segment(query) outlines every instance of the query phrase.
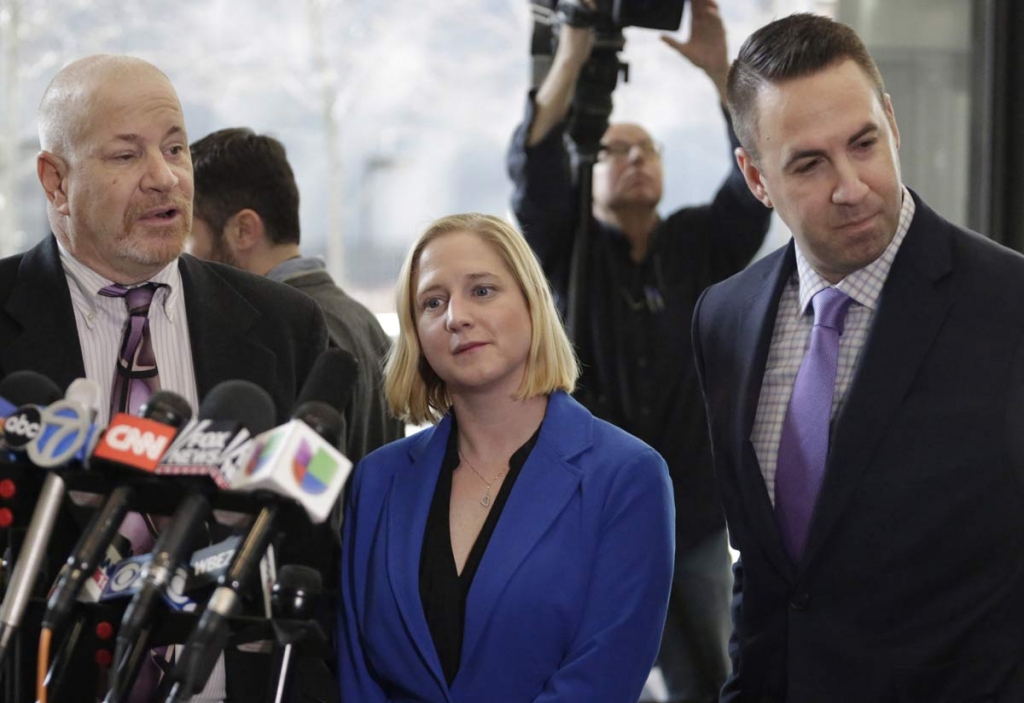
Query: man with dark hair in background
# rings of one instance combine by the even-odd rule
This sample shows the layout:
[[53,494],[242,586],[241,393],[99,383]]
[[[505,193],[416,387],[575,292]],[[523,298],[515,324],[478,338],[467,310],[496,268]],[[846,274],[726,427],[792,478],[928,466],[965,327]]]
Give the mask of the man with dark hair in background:
[[[709,205],[684,208],[663,219],[656,210],[662,196],[662,165],[659,147],[640,125],[619,123],[607,128],[593,172],[593,215],[588,224],[590,254],[586,262],[587,332],[575,341],[584,365],[577,398],[595,414],[646,441],[666,458],[672,476],[676,503],[676,571],[659,661],[672,703],[714,702],[728,671],[730,559],[723,515],[715,489],[705,418],[693,365],[688,323],[701,290],[741,270],[763,244],[771,213],[749,194],[739,170],[734,168]],[[577,220],[578,199],[566,146],[566,126],[576,86],[593,44],[592,30],[563,25],[551,70],[538,90],[529,95],[526,115],[512,141],[507,164],[514,183],[513,208],[524,234],[539,257],[565,315]],[[714,0],[692,0],[692,36],[685,44],[666,36],[662,39],[711,78],[724,105],[728,61],[724,27]],[[739,146],[729,124],[729,138],[734,148]]]
[[335,284],[321,260],[300,255],[299,192],[283,144],[270,136],[258,135],[248,128],[229,128],[214,132],[191,144],[195,178],[194,217],[189,252],[200,258],[225,263],[295,287],[316,300],[325,315],[332,344],[352,353],[359,365],[357,385],[344,414],[346,422],[345,453],[354,463],[377,447],[404,436],[404,426],[388,414],[383,398],[381,364],[391,342],[372,313]]
[[1024,257],[945,220],[902,183],[899,157],[900,133],[877,66],[852,28],[825,17],[799,13],[764,26],[746,41],[729,74],[729,104],[743,147],[736,156],[751,191],[789,226],[794,239],[744,272],[707,290],[695,310],[693,342],[708,413],[717,477],[734,545],[740,550],[734,598],[733,673],[723,690],[722,702],[900,701],[907,703],[1024,702],[1024,311]]

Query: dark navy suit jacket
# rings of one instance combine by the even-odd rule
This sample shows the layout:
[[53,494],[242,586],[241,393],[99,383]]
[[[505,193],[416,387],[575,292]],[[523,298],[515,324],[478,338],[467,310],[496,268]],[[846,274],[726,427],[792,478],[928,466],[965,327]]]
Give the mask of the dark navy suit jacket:
[[708,413],[717,477],[734,546],[740,551],[734,602],[733,673],[723,692],[722,702],[792,703],[1024,701],[1024,257],[948,223],[915,196],[916,213],[890,272],[851,387],[835,418],[826,472],[802,562],[793,565],[782,546],[766,488],[750,438],[781,291],[796,266],[792,243],[703,294],[694,317],[695,354]]
[[674,508],[667,469],[661,457],[645,444],[591,414],[563,391],[552,394],[538,439],[514,485],[468,593],[460,670],[449,689],[425,619],[419,593],[419,565],[425,525],[451,427],[451,420],[374,452],[358,466],[348,497],[343,553],[339,669],[343,701],[370,703],[384,701],[525,703],[563,701],[635,703],[655,658],[663,627],[672,573]]

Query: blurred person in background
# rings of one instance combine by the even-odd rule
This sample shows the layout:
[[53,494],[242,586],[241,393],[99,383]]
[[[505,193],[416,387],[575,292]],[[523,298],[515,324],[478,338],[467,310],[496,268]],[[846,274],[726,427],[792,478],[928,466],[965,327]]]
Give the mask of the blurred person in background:
[[195,177],[194,215],[189,251],[202,259],[228,264],[294,287],[313,298],[323,310],[332,344],[351,353],[360,365],[356,385],[345,413],[345,453],[354,463],[379,446],[404,436],[404,425],[387,412],[383,394],[382,363],[391,342],[374,315],[363,305],[346,294],[331,278],[320,258],[303,257],[300,250],[299,191],[283,144],[273,137],[258,134],[247,128],[228,128],[211,133],[191,145]]

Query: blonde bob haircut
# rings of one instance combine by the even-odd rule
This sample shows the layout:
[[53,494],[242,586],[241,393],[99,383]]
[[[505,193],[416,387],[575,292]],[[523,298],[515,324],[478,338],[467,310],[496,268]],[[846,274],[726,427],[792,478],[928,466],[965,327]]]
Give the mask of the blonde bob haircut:
[[523,380],[515,395],[516,399],[526,399],[560,390],[573,392],[579,373],[576,357],[562,325],[542,269],[525,239],[511,226],[500,218],[478,213],[444,216],[429,225],[406,256],[397,285],[397,309],[400,331],[385,364],[385,395],[394,415],[414,425],[438,422],[451,407],[452,401],[445,382],[436,375],[423,356],[419,341],[416,322],[415,285],[420,257],[424,249],[434,240],[451,233],[466,232],[475,234],[492,247],[512,275],[525,299],[531,321],[531,342]]

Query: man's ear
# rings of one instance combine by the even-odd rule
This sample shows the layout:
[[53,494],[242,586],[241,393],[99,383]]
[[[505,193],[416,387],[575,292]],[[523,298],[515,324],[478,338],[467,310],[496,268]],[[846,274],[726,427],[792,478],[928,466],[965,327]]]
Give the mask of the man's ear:
[[250,251],[254,248],[263,240],[265,233],[265,227],[259,214],[252,209],[246,208],[239,211],[229,218],[224,229],[225,237],[232,251],[237,255]]
[[890,94],[886,93],[884,96],[884,110],[894,136],[894,143],[897,150],[899,149],[900,141],[899,132],[895,117]]
[[48,151],[44,150],[37,155],[37,176],[51,205],[62,215],[69,215],[69,210],[64,180],[69,166],[63,159]]
[[773,207],[771,200],[766,188],[761,170],[755,163],[754,158],[742,147],[737,147],[734,152],[735,157],[740,170],[752,194],[763,204],[769,208]]

